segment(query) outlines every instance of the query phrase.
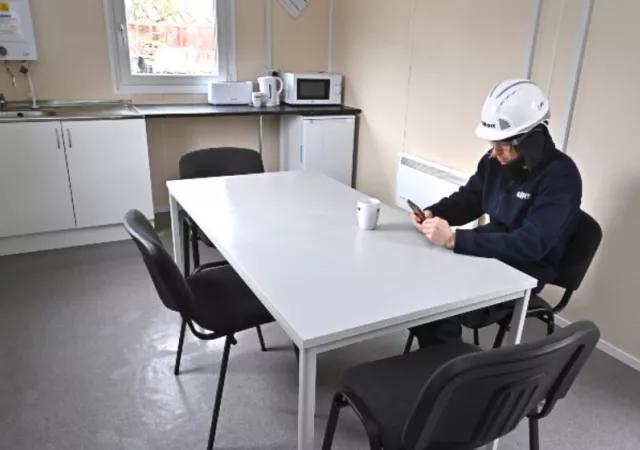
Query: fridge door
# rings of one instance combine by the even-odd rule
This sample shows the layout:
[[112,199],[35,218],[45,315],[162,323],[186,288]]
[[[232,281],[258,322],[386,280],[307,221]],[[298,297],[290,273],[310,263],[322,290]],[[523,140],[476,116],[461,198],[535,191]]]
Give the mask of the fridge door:
[[323,116],[321,117],[305,117],[303,121],[302,145],[300,152],[301,166],[307,170],[313,170],[329,176],[349,186],[352,184],[355,120],[354,116]]

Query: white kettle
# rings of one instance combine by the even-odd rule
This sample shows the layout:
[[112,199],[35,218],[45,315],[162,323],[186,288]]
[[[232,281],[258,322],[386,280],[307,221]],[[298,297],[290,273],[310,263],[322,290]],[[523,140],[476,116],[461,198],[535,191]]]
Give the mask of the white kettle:
[[[282,93],[284,85],[283,81],[280,77],[270,76],[258,77],[258,83],[260,92],[264,94],[265,98],[265,106],[276,106],[280,104],[280,94]],[[277,86],[279,81],[279,89]]]

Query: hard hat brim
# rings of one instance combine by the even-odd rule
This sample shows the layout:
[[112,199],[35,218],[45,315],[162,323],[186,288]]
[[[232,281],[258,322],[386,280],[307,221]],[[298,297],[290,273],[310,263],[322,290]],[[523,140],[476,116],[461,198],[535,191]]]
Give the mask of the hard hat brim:
[[513,130],[509,130],[508,132],[497,130],[490,129],[482,125],[482,123],[479,123],[475,130],[476,136],[484,140],[489,141],[500,141],[508,139],[514,135]]

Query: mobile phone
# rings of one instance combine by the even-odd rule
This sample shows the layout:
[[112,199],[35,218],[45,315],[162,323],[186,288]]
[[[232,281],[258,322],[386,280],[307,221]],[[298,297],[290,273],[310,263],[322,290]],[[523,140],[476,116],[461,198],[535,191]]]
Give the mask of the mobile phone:
[[407,203],[413,212],[418,218],[421,224],[426,218],[426,216],[424,212],[419,206],[409,199],[407,199]]

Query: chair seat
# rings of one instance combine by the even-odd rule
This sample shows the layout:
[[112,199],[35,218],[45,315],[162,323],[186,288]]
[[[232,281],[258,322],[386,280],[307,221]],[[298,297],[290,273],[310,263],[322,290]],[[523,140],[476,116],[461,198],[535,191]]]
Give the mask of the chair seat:
[[[465,326],[469,328],[475,328],[479,329],[497,323],[501,323],[502,321],[509,320],[513,310],[513,306],[511,302],[489,307],[463,314],[460,318],[460,322]],[[534,316],[541,313],[553,312],[552,306],[537,294],[533,294],[530,299],[527,312],[528,316]]]
[[187,278],[187,282],[194,296],[194,303],[191,307],[192,320],[202,327],[223,335],[234,333],[273,321],[274,319],[245,283],[230,266],[220,266],[193,274]]
[[399,449],[404,425],[408,418],[425,383],[434,372],[445,363],[459,356],[480,351],[479,347],[461,342],[434,345],[407,354],[362,364],[347,370],[343,377],[343,391],[355,394],[368,409],[380,428],[384,449]]

